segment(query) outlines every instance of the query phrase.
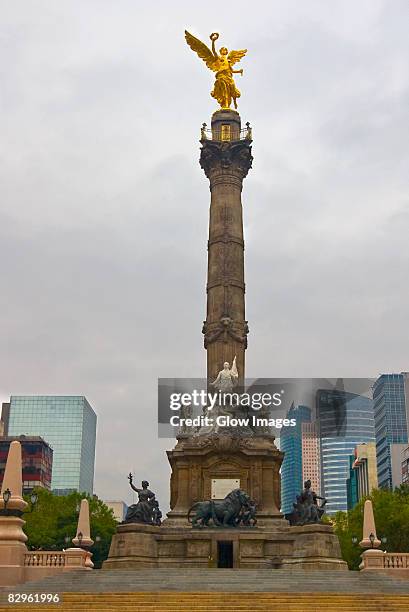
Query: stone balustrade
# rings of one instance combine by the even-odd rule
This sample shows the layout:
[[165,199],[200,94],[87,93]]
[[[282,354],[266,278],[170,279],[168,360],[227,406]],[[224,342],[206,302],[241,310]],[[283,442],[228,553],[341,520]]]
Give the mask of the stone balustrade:
[[409,553],[384,553],[384,557],[383,559],[385,568],[402,568],[409,569]]
[[35,552],[29,552],[25,554],[24,559],[24,566],[29,567],[64,567],[66,558],[65,556],[65,552],[55,552],[37,551]]
[[367,549],[362,554],[362,561],[360,565],[360,571],[375,571],[388,574],[393,574],[394,576],[409,577],[409,553],[390,553],[375,549]]
[[83,570],[85,571],[93,569],[93,564],[91,559],[92,555],[90,552],[79,548],[71,548],[63,551],[32,551],[24,553],[22,582],[37,580],[47,576],[51,576],[63,572],[74,570]]

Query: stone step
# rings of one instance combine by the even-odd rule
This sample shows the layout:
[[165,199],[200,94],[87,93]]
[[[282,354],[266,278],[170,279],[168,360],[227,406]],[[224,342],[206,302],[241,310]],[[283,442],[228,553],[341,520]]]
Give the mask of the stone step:
[[196,578],[202,577],[223,580],[226,576],[232,577],[254,579],[267,578],[280,580],[284,577],[291,578],[308,578],[318,580],[325,578],[333,578],[339,580],[368,579],[372,579],[376,580],[384,578],[388,579],[387,575],[347,571],[343,572],[309,571],[261,570],[242,570],[226,569],[198,570],[187,572],[181,568],[179,571],[174,572],[159,570],[133,570],[129,571],[119,570],[95,570],[86,573],[77,571],[67,572],[63,576],[87,576],[93,580],[98,577],[134,578],[148,578],[163,577],[167,576],[171,578],[176,577],[180,577],[182,572],[185,578],[191,577]]
[[[300,612],[304,610],[326,611],[330,610],[348,612],[359,612],[377,610],[399,610],[403,611],[408,610],[408,602],[391,601],[386,599],[382,602],[375,603],[366,601],[348,602],[333,602],[329,600],[314,602],[310,600],[289,602],[288,600],[268,601],[258,604],[250,601],[245,604],[237,604],[233,602],[227,610],[241,611],[245,612],[261,610],[283,610],[294,612]],[[87,602],[86,608],[77,603],[59,604],[57,610],[75,610],[79,612],[85,610],[114,610],[115,612],[129,610],[135,610],[149,612],[160,610],[165,610],[169,612],[177,612],[181,611],[192,612],[192,610],[200,612],[213,611],[219,612],[223,610],[220,606],[220,602],[207,602],[202,606],[197,606],[193,603],[181,601],[177,604],[169,604],[165,602],[159,602],[153,607],[147,606],[143,602],[123,603],[125,602],[108,604],[103,601]],[[0,605],[0,610],[22,610],[33,609],[34,606],[14,605],[8,604],[7,608]],[[35,605],[37,610],[49,610],[51,606]]]
[[[226,585],[222,588],[218,585],[202,585],[198,584],[189,586],[181,584],[177,585],[169,584],[145,585],[135,585],[129,584],[119,589],[115,584],[99,585],[92,588],[92,586],[79,588],[76,584],[69,585],[63,583],[39,584],[26,583],[29,587],[30,592],[82,592],[86,593],[115,591],[116,592],[147,592],[158,591],[195,592],[199,590],[206,592],[220,591],[227,592],[231,591],[236,592],[300,592],[331,592],[338,593],[347,592],[364,593],[397,593],[408,594],[409,590],[407,586],[391,585],[387,588],[378,587],[377,589],[369,587],[366,585],[359,585],[355,588],[349,588],[337,585],[319,585],[316,589],[313,585],[301,587],[300,585],[280,585],[279,588],[274,585],[261,585],[253,586],[249,584],[239,585],[234,584]],[[21,592],[20,588],[17,592]]]
[[[275,574],[287,574],[290,572],[301,574],[313,574],[324,573],[327,575],[343,575],[348,574],[348,570],[318,569],[305,569],[294,566],[290,566],[286,568],[255,568],[218,568],[205,566],[199,568],[189,567],[183,568],[183,572],[197,574],[199,571],[205,573],[232,573],[253,575],[274,573]],[[136,569],[132,567],[128,568],[108,569],[93,570],[101,573],[112,574],[116,573],[127,574],[132,574],[142,572],[146,574],[167,573],[179,573],[183,566],[176,568],[173,566],[168,568],[156,568],[156,567]]]
[[195,591],[208,592],[217,591],[224,592],[233,591],[242,593],[265,592],[290,593],[294,592],[373,593],[409,593],[409,581],[398,579],[383,575],[358,572],[295,571],[277,570],[232,570],[210,569],[185,572],[182,568],[179,572],[162,570],[95,570],[91,572],[75,571],[54,575],[39,581],[34,581],[12,590],[16,592],[23,592],[29,588],[29,592],[81,592],[85,593],[104,592],[140,592],[157,591],[171,593],[175,591],[188,593]]
[[[409,596],[399,596],[377,595],[370,598],[362,595],[355,596],[347,595],[333,595],[318,593],[312,594],[248,594],[246,598],[233,596],[227,602],[224,593],[197,593],[193,594],[178,593],[176,599],[175,594],[163,593],[129,593],[120,595],[113,593],[106,593],[102,595],[75,593],[63,594],[61,603],[54,608],[60,612],[81,612],[85,610],[92,612],[102,611],[109,612],[190,612],[222,612],[229,610],[240,612],[276,611],[297,612],[305,610],[309,612],[365,612],[380,611],[397,612],[409,609]],[[23,605],[0,605],[0,610],[5,612],[12,609],[16,612],[22,612],[35,608],[31,604]],[[41,612],[49,611],[53,608],[52,604],[43,605],[36,604],[35,609]]]

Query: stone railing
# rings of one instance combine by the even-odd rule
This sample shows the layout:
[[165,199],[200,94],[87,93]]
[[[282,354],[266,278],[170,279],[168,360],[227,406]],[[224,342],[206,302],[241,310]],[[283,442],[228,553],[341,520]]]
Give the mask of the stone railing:
[[223,130],[215,130],[204,128],[201,129],[201,140],[211,140],[219,142],[230,141],[234,141],[247,140],[252,141],[252,129],[249,125],[249,127],[239,130],[229,129],[225,131]]
[[24,566],[35,567],[62,567],[66,565],[66,559],[65,552],[49,552],[37,551],[35,552],[29,552],[25,554],[24,559]]
[[384,568],[400,568],[409,569],[409,553],[384,553]]
[[78,548],[72,548],[62,551],[32,551],[24,553],[23,566],[23,572],[18,582],[23,582],[40,579],[47,576],[51,576],[59,573],[74,570],[80,570],[85,571],[93,569],[93,564],[91,559],[92,555],[89,551]]
[[368,549],[361,554],[362,560],[359,568],[363,571],[376,571],[384,573],[404,576],[409,578],[409,553],[393,553],[385,552],[375,549]]

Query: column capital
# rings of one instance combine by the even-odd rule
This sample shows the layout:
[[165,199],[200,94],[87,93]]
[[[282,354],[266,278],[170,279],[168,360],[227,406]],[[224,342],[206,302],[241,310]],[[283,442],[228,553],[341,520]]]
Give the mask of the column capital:
[[206,175],[212,184],[212,175],[214,171],[217,171],[231,175],[241,180],[245,177],[252,166],[251,140],[228,141],[202,140],[202,145],[200,157],[200,164]]

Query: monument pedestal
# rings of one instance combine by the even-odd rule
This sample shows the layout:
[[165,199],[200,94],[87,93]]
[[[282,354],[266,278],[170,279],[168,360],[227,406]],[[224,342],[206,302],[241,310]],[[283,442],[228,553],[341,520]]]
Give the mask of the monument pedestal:
[[167,527],[188,527],[187,515],[192,505],[199,501],[215,498],[215,488],[235,482],[239,484],[228,489],[222,498],[234,488],[240,488],[247,492],[257,505],[257,514],[258,526],[274,526],[278,520],[280,524],[283,516],[279,511],[280,503],[280,476],[279,472],[284,454],[278,450],[274,443],[274,435],[244,437],[222,434],[211,435],[180,438],[175,448],[167,453],[172,469],[170,486],[171,490],[170,505],[171,509],[163,523]]
[[274,528],[251,527],[245,528],[174,528],[163,526],[159,527],[134,523],[119,525],[112,541],[108,559],[103,563],[103,569],[134,569],[176,567],[202,568],[207,567],[229,567],[247,569],[276,569],[280,568],[313,569],[347,570],[347,564],[342,560],[338,538],[333,532],[332,527],[327,525],[308,525],[301,527],[290,527],[285,519],[280,519]]

